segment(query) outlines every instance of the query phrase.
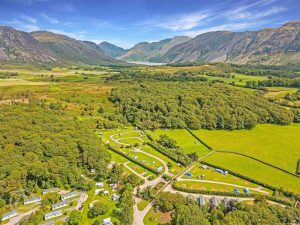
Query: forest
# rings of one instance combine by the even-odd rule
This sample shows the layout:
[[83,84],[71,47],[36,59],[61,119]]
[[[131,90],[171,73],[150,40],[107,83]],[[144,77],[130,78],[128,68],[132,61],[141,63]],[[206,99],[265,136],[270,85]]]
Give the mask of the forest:
[[39,100],[36,100],[27,105],[2,106],[0,109],[0,165],[0,193],[8,192],[20,188],[25,188],[30,191],[34,191],[37,188],[47,188],[54,187],[87,189],[87,185],[86,181],[82,179],[81,174],[87,172],[91,169],[95,169],[99,175],[104,175],[108,164],[110,160],[110,156],[105,146],[101,144],[94,132],[94,125],[76,119],[66,114],[63,108],[55,107],[53,103],[49,104]]
[[146,83],[138,84],[113,89],[108,99],[118,106],[121,114],[131,123],[141,126],[148,129],[167,128],[184,128],[197,129],[201,128],[210,129],[249,129],[253,127],[258,123],[271,123],[284,125],[298,121],[298,112],[288,110],[259,96],[238,90],[236,88],[217,83],[193,82],[178,83],[178,82],[159,82]]

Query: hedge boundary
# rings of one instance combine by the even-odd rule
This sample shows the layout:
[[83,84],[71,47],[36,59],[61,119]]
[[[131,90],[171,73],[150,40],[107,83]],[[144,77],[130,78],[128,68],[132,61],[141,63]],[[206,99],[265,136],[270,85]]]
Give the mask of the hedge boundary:
[[207,144],[201,139],[196,135],[193,133],[193,131],[188,128],[185,129],[196,139],[202,144],[206,147],[211,150],[213,150],[213,148]]
[[157,146],[150,142],[147,142],[147,146],[148,145],[157,151],[169,158],[178,163],[180,163],[184,166],[188,166],[190,164],[185,164],[187,163],[180,161],[182,160],[175,159],[172,155],[167,152],[163,150]]
[[264,164],[273,168],[281,171],[288,174],[296,177],[298,178],[300,177],[295,174],[284,169],[280,168],[276,166],[263,161],[254,157],[246,155],[246,154],[241,153],[232,151],[220,150],[215,150],[215,152],[228,153],[237,155],[249,158],[256,161]]
[[[212,195],[221,196],[227,196],[244,198],[251,197],[256,198],[254,197],[261,196],[262,195],[256,194],[237,193],[225,192],[212,191],[204,190],[198,190],[185,188],[177,186],[176,183],[173,183],[172,186],[175,190],[189,193],[196,194]],[[273,196],[263,195],[268,200],[279,203],[280,204],[288,206],[292,206],[292,203],[281,199],[279,199]]]
[[158,172],[150,167],[149,167],[138,161],[132,158],[126,154],[121,151],[120,151],[109,145],[108,144],[108,148],[114,152],[124,157],[130,161],[138,165],[147,170],[148,170],[157,175],[159,175],[162,173]]
[[[254,179],[240,174],[222,167],[215,165],[211,163],[209,163],[205,161],[201,161],[202,164],[205,164],[212,167],[222,169],[222,170],[226,170],[229,174],[231,174],[235,176],[251,182],[261,186],[269,189],[273,191],[278,190],[280,190],[280,188],[275,187],[265,183],[259,181]],[[285,190],[281,193],[287,197],[295,197],[299,202],[300,200],[300,196],[297,195],[292,192],[286,191]]]

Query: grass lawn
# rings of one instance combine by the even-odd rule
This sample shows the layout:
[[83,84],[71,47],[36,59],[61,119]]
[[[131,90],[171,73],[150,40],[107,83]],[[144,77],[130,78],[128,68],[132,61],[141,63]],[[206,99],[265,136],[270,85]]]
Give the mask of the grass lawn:
[[[186,188],[193,190],[203,190],[214,191],[229,192],[233,192],[234,189],[237,189],[241,192],[239,193],[244,193],[244,189],[243,188],[235,187],[227,185],[219,184],[207,183],[192,181],[178,181],[176,184],[181,187]],[[250,193],[257,194],[261,194],[263,193],[251,190],[250,189]]]
[[[104,189],[109,191],[110,192],[108,195],[104,196],[95,195],[94,192],[96,188],[94,188],[91,190],[87,192],[88,196],[89,196],[87,201],[84,204],[83,211],[82,213],[83,219],[81,223],[83,225],[87,225],[94,224],[92,223],[96,220],[99,220],[102,225],[102,221],[104,218],[111,217],[112,221],[118,221],[118,219],[113,216],[113,211],[116,207],[115,206],[117,202],[111,200],[112,190],[107,183],[104,187]],[[89,208],[89,204],[96,201],[100,201],[100,202],[108,205],[109,206],[109,210],[106,214],[98,216],[95,218],[89,218],[88,215]]]
[[170,129],[162,130],[164,129],[161,129],[157,130],[153,131],[155,132],[149,131],[146,132],[150,134],[156,139],[159,139],[159,136],[164,134],[176,140],[178,145],[182,148],[184,152],[188,153],[197,152],[199,156],[201,156],[207,154],[210,150],[208,149],[192,136],[187,130],[183,129]]
[[139,157],[135,160],[138,160],[140,162],[143,160],[145,160],[144,165],[145,165],[155,170],[159,167],[162,166],[164,168],[163,164],[159,161],[141,152],[130,152],[128,155],[133,158],[136,156]]
[[[249,187],[253,188],[257,188],[259,186],[258,185],[248,181],[232,175],[230,174],[224,175],[215,171],[215,168],[202,169],[198,164],[190,171],[193,175],[191,179],[197,179],[198,176],[202,174],[205,176],[204,180],[215,181],[219,182],[223,182],[237,185]],[[182,178],[188,179],[190,179],[189,178],[185,176]]]
[[137,204],[137,206],[140,211],[144,210],[149,203],[149,201],[143,200],[141,201]]
[[279,188],[282,187],[286,190],[292,191],[299,194],[300,192],[300,179],[291,175],[285,173],[279,170],[273,168],[264,164],[251,159],[245,157],[227,153],[216,152],[204,159],[208,162],[225,168],[234,171],[238,173],[268,184]]
[[151,147],[147,145],[143,145],[141,149],[144,151],[149,153],[157,157],[158,157],[167,163],[170,163],[172,165],[170,169],[169,170],[171,173],[176,174],[182,171],[183,168],[178,166],[178,164],[174,161],[170,159],[164,155],[157,151]]
[[266,124],[261,124],[250,130],[236,130],[232,131],[216,130],[204,130],[194,131],[200,138],[215,149],[222,150],[227,150],[240,152],[272,164],[289,171],[295,174],[297,162],[300,157],[300,124],[292,124],[288,126],[282,126]]
[[148,212],[144,218],[144,224],[147,225],[152,225],[165,224],[170,222],[171,221],[171,217],[170,214],[172,213],[163,213],[159,211],[157,212],[154,211],[152,207]]

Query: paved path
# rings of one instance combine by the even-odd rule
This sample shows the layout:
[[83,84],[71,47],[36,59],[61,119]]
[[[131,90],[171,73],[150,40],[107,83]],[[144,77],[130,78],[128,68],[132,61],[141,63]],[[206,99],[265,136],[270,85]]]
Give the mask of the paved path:
[[31,215],[31,214],[36,212],[40,207],[41,206],[38,206],[34,208],[27,212],[18,214],[19,215],[9,220],[9,222],[4,225],[14,225],[19,223],[22,219]]
[[261,187],[254,188],[243,186],[238,185],[224,182],[213,181],[209,180],[204,180],[190,179],[186,179],[180,178],[176,180],[179,181],[191,181],[196,182],[209,183],[225,185],[239,188],[249,188],[247,189],[259,192],[266,194],[269,194],[269,192],[264,191],[260,189]]

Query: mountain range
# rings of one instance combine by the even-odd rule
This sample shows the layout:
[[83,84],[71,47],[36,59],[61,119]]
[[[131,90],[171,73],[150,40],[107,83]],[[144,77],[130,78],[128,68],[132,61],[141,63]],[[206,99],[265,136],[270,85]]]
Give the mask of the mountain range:
[[185,36],[179,36],[155,42],[141,42],[129,49],[122,48],[107,42],[103,42],[98,45],[92,42],[76,40],[70,37],[45,31],[40,31],[29,33],[21,31],[5,26],[0,26],[0,61],[21,61],[39,63],[75,63],[96,65],[111,64],[118,64],[131,61],[139,61],[173,63],[206,61],[213,62],[226,62],[240,64],[266,64],[273,65],[300,64],[300,21],[289,22],[278,28],[268,28],[257,31],[236,32],[224,31],[217,31],[200,34],[193,38]]

